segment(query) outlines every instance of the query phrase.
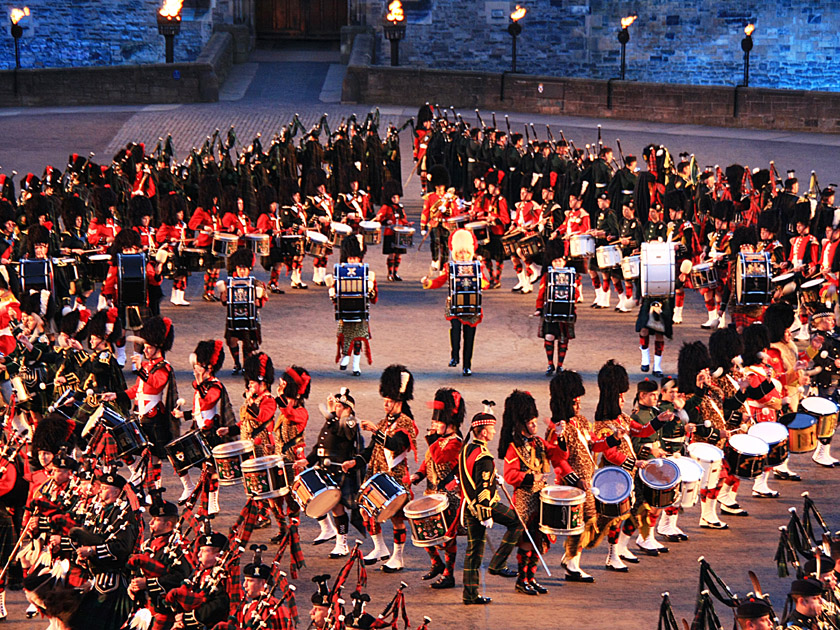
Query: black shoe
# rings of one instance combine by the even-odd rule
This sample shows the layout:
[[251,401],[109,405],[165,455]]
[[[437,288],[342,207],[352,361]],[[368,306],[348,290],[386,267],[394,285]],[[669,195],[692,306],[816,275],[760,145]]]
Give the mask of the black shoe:
[[403,281],[403,280],[398,274],[394,273],[393,276],[393,280],[399,282]]
[[741,516],[749,516],[748,512],[740,507],[738,503],[727,505],[720,502],[720,507],[722,512],[728,515]]
[[533,589],[537,591],[538,594],[548,594],[548,589],[547,589],[536,581],[535,579],[528,580],[528,583]]
[[213,295],[206,293],[202,295],[202,299],[205,301],[209,302],[213,302],[215,300],[214,299]]
[[467,377],[472,375],[472,372],[470,368],[464,367],[463,370],[463,376]]
[[440,577],[441,578],[432,584],[431,583],[431,588],[438,590],[449,589],[455,587],[455,581],[453,576],[449,575],[444,575]]
[[280,533],[270,539],[270,542],[276,544],[282,542],[285,537],[285,533]]
[[640,546],[636,542],[636,548],[633,553],[640,553],[647,556],[656,557],[659,555],[660,551],[657,549],[647,549]]
[[270,527],[271,523],[271,519],[259,519],[255,525],[255,529],[264,529]]
[[552,376],[555,372],[555,366],[553,365],[549,365],[545,372],[546,377],[547,376]]
[[491,603],[492,599],[488,597],[476,597],[478,598],[468,600],[464,598],[463,603],[465,605],[486,605]]
[[654,370],[652,373],[653,376],[659,378],[663,377],[663,372],[660,370]]
[[450,367],[456,367],[458,364],[458,359],[450,359],[450,361],[448,365]]
[[626,563],[637,564],[640,562],[639,558],[635,556],[631,557],[627,556],[623,556],[619,554],[619,558],[624,562]]
[[491,575],[504,577],[507,578],[518,577],[518,572],[505,566],[500,569],[496,569],[488,568],[488,571]]
[[511,289],[511,292],[516,293],[521,293],[522,291],[522,287],[516,287]]
[[339,367],[340,371],[346,371],[348,367],[347,365],[340,364]]
[[517,580],[515,587],[516,592],[531,596],[538,596],[538,591],[529,583],[525,582],[521,580]]
[[754,490],[752,492],[752,496],[758,498],[777,498],[781,495],[778,491],[772,490],[768,492],[762,492]]
[[241,373],[242,369],[241,365],[236,364],[233,369],[232,371],[232,375],[235,376]]
[[354,377],[359,377],[361,374],[361,372],[359,371],[353,371],[352,373]]
[[438,562],[434,563],[429,571],[420,578],[425,581],[431,580],[437,577],[443,573],[445,566],[443,563]]
[[625,566],[623,567],[613,567],[612,565],[606,564],[605,567],[606,570],[616,572],[625,573],[629,572],[629,568]]
[[649,364],[647,365],[641,365],[640,368],[641,372],[646,373],[650,371],[650,366]]
[[663,539],[669,541],[667,542],[676,543],[682,542],[683,539],[677,534],[673,534],[675,535],[663,535]]
[[[565,581],[587,583],[594,583],[595,580],[593,576],[589,575],[584,575],[580,572],[566,569],[565,574]],[[532,585],[536,587],[536,583],[532,581]]]
[[389,282],[393,282],[394,280],[394,278],[392,274],[388,274],[387,279]]
[[680,541],[685,541],[689,540],[689,539],[688,535],[687,535],[683,533],[677,535]]
[[381,565],[381,570],[386,573],[395,573],[403,571],[403,567],[395,568],[390,567],[385,564]]
[[801,476],[795,473],[789,473],[787,472],[774,470],[773,473],[775,478],[780,480],[800,482],[801,480]]

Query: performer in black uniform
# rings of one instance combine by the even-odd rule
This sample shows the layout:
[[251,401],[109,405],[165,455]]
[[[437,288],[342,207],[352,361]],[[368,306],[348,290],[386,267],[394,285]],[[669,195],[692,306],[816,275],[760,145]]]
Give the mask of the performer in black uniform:
[[791,630],[822,630],[829,627],[820,618],[823,612],[823,603],[822,596],[825,588],[820,581],[810,578],[794,580],[791,587],[790,596],[794,604],[794,608],[785,621],[785,627]]

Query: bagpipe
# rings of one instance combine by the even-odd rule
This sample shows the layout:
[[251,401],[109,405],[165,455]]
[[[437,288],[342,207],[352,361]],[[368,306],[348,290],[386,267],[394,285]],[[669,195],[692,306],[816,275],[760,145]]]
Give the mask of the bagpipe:
[[[822,515],[807,491],[801,494],[804,501],[801,520],[795,507],[789,507],[790,517],[787,526],[779,526],[780,536],[774,560],[777,566],[778,577],[789,577],[789,565],[794,567],[797,579],[804,577],[804,568],[799,558],[800,555],[807,560],[814,558],[818,560],[821,553],[830,554],[831,532]],[[816,536],[812,522],[812,518],[818,523],[822,531],[820,536]]]

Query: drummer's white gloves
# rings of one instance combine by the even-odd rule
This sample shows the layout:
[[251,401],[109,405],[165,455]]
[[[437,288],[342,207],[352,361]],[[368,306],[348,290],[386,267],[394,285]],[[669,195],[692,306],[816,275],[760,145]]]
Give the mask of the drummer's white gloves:
[[421,229],[421,236],[426,236],[427,232],[427,230],[425,229]]
[[221,297],[225,293],[226,289],[226,284],[224,280],[218,280],[215,285],[215,293],[217,297]]
[[171,253],[164,249],[158,249],[155,255],[155,259],[158,263],[162,264],[166,262],[170,254]]
[[335,278],[333,274],[327,274],[324,278],[324,282],[327,287],[333,287],[335,284]]
[[481,524],[487,529],[492,529],[494,524],[493,518],[489,518],[481,522]]

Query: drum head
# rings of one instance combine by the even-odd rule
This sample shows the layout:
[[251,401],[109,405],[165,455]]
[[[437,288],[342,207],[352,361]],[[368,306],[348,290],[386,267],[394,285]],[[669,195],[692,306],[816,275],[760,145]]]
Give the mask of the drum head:
[[788,430],[799,430],[806,429],[818,423],[818,421],[816,417],[810,414],[802,413],[796,413],[794,414],[787,414],[780,418],[780,423],[787,426]]
[[783,274],[779,275],[772,278],[772,282],[775,284],[783,284],[794,280],[797,275],[793,272]]
[[748,429],[748,435],[758,437],[770,445],[776,444],[789,437],[788,429],[782,424],[775,422],[762,422],[752,426]]
[[825,280],[821,278],[816,278],[803,283],[802,283],[800,287],[803,290],[813,289],[819,287],[824,284]]
[[348,225],[342,223],[332,222],[331,225],[331,229],[338,234],[341,234],[346,236],[352,234],[352,228]]
[[679,467],[681,480],[685,483],[693,483],[701,480],[704,472],[703,467],[690,457],[676,457],[671,460]]
[[689,455],[695,460],[707,462],[716,462],[723,459],[723,451],[714,445],[700,442],[696,442],[689,445],[687,448]]
[[593,492],[598,500],[604,503],[618,503],[629,497],[632,491],[633,483],[632,478],[628,472],[622,468],[614,466],[611,466],[597,470],[594,474],[592,480],[592,486],[598,493]]
[[420,497],[409,502],[405,506],[403,510],[406,517],[410,519],[413,518],[422,518],[434,514],[444,512],[448,506],[449,501],[447,496],[442,494],[433,494]]
[[306,238],[309,240],[322,243],[326,243],[328,241],[327,237],[319,232],[311,231],[306,231]]
[[680,469],[675,463],[667,459],[657,458],[648,461],[646,468],[640,470],[640,476],[644,483],[650,487],[656,489],[669,489],[675,486],[680,480]]
[[254,445],[252,441],[248,440],[239,440],[234,442],[219,444],[212,449],[212,454],[216,457],[238,454],[253,451]]
[[373,231],[377,230],[381,228],[381,223],[374,221],[361,221],[359,224],[362,229],[366,231]]
[[820,397],[808,397],[800,402],[800,406],[807,412],[820,416],[838,413],[838,405],[828,399]]
[[540,498],[543,502],[555,504],[562,504],[566,505],[580,503],[585,500],[586,493],[582,490],[578,488],[569,486],[546,486],[540,492]]
[[766,456],[769,451],[768,444],[763,440],[754,436],[742,434],[731,435],[728,441],[729,446],[740,453],[755,456]]
[[341,492],[338,488],[332,487],[327,487],[316,493],[306,506],[305,511],[307,516],[314,518],[318,518],[325,515],[333,509],[339,502],[341,498]]

